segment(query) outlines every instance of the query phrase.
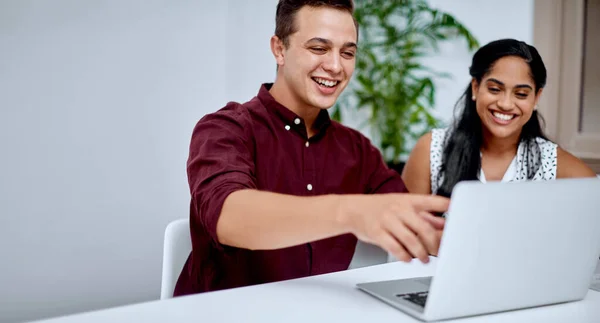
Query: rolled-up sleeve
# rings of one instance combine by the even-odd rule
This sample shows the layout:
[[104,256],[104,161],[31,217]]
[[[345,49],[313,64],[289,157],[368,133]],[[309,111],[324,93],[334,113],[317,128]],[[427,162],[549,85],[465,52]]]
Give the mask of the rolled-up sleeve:
[[364,168],[368,177],[367,180],[367,194],[392,193],[406,193],[408,191],[399,173],[394,170],[390,169],[384,161],[381,152],[375,147],[371,143],[367,138],[362,138],[361,142],[363,155],[362,159],[365,164]]
[[200,226],[191,232],[205,232],[215,247],[222,249],[222,245],[218,241],[216,230],[217,223],[225,200],[230,194],[238,190],[256,188],[255,169],[253,150],[253,140],[251,134],[250,119],[247,111],[240,106],[232,103],[218,112],[206,116],[199,121],[195,127],[192,136],[187,169],[191,195],[191,209],[190,218],[192,226]]

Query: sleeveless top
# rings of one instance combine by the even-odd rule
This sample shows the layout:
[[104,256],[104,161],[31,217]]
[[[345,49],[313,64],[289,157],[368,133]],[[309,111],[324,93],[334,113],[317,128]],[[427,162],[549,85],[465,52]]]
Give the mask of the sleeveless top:
[[[532,140],[535,144],[531,145],[529,150],[526,149],[527,144],[524,140],[520,143],[516,154],[503,177],[502,182],[523,181],[528,180],[527,170],[529,165],[533,164],[534,169],[538,168],[532,179],[533,181],[541,180],[552,180],[556,179],[557,158],[557,144],[539,137]],[[439,185],[443,179],[443,174],[440,175],[444,145],[448,129],[433,129],[430,150],[430,178],[432,195],[436,193]],[[485,183],[486,181],[482,168],[479,174],[479,180]]]

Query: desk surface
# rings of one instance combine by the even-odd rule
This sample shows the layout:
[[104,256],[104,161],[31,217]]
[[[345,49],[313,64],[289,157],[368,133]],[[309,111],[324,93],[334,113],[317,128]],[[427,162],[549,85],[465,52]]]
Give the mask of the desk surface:
[[[172,323],[185,322],[310,322],[420,322],[407,315],[355,288],[356,283],[371,281],[397,279],[433,275],[435,266],[435,258],[430,264],[424,265],[418,262],[407,264],[398,262],[294,280],[176,298],[162,301],[156,301],[81,314],[40,321],[45,323],[140,322],[168,322]],[[488,323],[501,322],[600,322],[600,293],[589,290],[585,299],[577,302],[461,319],[451,322],[484,322]]]

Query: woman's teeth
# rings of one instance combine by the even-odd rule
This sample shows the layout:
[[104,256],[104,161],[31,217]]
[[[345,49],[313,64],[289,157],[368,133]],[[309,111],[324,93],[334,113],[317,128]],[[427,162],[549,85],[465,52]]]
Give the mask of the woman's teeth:
[[494,116],[495,117],[502,120],[507,121],[511,120],[515,115],[509,115],[500,113],[496,111],[493,111],[492,113]]
[[313,80],[314,80],[321,85],[328,87],[334,87],[336,84],[337,86],[338,81],[332,81],[319,78],[313,78]]

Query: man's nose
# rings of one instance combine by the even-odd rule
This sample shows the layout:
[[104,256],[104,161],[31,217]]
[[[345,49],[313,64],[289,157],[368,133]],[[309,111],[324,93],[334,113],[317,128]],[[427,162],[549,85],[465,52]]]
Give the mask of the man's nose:
[[328,54],[323,65],[323,68],[327,71],[333,74],[337,74],[341,73],[342,69],[341,58],[337,53],[333,53]]

